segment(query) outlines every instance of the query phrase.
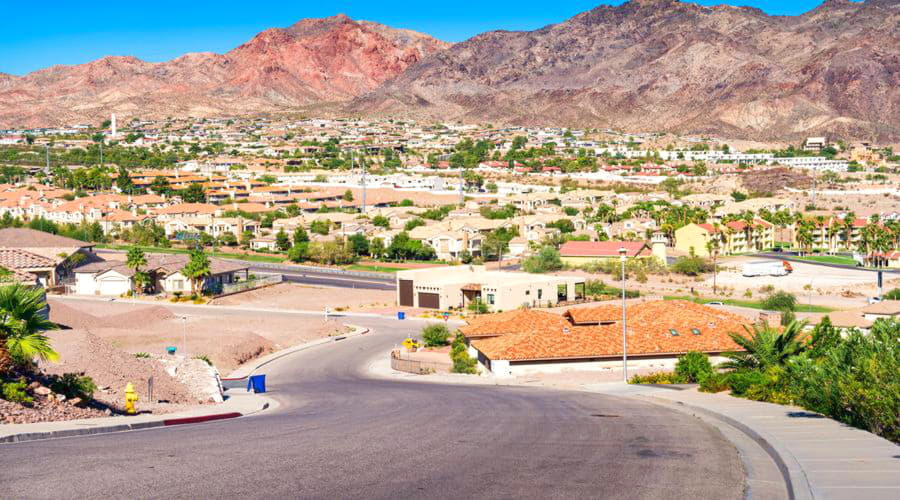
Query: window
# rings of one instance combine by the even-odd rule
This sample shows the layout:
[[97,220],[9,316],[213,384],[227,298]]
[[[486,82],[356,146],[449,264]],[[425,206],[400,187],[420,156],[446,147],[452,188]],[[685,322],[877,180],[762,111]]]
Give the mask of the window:
[[530,295],[530,290],[526,290],[525,295]]
[[493,293],[489,293],[488,295],[487,293],[487,303],[490,305],[494,305],[495,303],[495,298]]
[[671,329],[669,330],[672,336],[679,336],[679,334],[676,329]]
[[538,289],[538,295],[537,293],[538,299],[538,300],[542,299],[542,289]]
[[701,335],[701,334],[700,330],[696,328],[692,328],[691,330],[694,336],[695,335]]

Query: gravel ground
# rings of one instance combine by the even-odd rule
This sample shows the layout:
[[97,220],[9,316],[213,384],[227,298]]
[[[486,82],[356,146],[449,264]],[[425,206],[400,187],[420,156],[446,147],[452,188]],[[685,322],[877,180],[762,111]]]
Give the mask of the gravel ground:
[[314,286],[291,283],[282,283],[277,285],[230,296],[214,300],[215,305],[250,305],[254,306],[304,310],[323,310],[329,306],[332,310],[363,311],[396,307],[396,292],[392,291]]

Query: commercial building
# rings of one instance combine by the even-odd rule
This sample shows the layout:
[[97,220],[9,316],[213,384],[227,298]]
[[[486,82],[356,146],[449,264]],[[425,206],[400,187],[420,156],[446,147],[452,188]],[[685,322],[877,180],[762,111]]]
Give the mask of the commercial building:
[[454,309],[465,308],[474,301],[480,300],[492,311],[512,310],[522,307],[547,307],[581,298],[584,294],[585,279],[580,277],[565,277],[515,272],[489,271],[483,266],[461,265],[402,271],[397,273],[397,298],[399,306],[441,309]]

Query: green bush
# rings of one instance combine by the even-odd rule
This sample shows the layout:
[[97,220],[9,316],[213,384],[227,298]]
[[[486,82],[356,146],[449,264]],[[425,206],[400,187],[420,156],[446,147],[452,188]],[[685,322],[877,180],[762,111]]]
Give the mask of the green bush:
[[703,392],[718,393],[729,389],[728,382],[728,374],[714,372],[713,374],[707,377],[700,382],[699,390]]
[[437,347],[446,345],[451,335],[446,325],[438,323],[430,324],[424,327],[421,335],[426,347]]
[[489,310],[488,306],[485,302],[480,299],[476,299],[471,301],[467,307],[468,309],[476,314],[483,314],[488,312]]
[[206,355],[198,355],[193,358],[194,359],[195,359],[203,361],[209,365],[210,366],[214,366],[213,363],[210,358]]
[[696,276],[713,271],[713,266],[705,258],[694,255],[678,257],[671,267],[671,271],[680,274],[691,276]]
[[563,264],[558,250],[551,246],[544,246],[535,254],[530,256],[523,260],[522,265],[522,269],[529,273],[541,273],[557,271],[563,268]]
[[655,372],[644,375],[635,375],[629,379],[629,384],[677,384],[686,383],[686,380],[676,373],[670,372]]
[[464,337],[461,333],[457,333],[451,348],[451,359],[453,364],[451,370],[453,373],[473,374],[477,374],[477,360],[469,356],[466,347]]
[[27,384],[24,378],[14,381],[6,382],[2,382],[2,396],[5,400],[16,403],[25,404],[31,404],[33,400],[27,393]]
[[770,293],[762,302],[763,309],[777,311],[794,311],[796,308],[797,301],[795,296],[789,293],[781,291]]
[[50,380],[49,387],[53,392],[59,393],[64,395],[68,398],[78,397],[85,401],[93,400],[93,394],[97,387],[91,377],[72,373],[67,373],[60,376],[53,375]]
[[895,288],[885,294],[883,298],[886,300],[900,300],[900,288]]
[[133,354],[135,358],[144,359],[150,358],[152,356],[148,353],[144,352],[138,352]]
[[696,351],[691,351],[678,358],[675,368],[675,373],[687,383],[699,383],[706,378],[715,373],[707,355]]
[[745,395],[752,385],[763,385],[767,383],[766,375],[759,371],[751,370],[753,371],[739,371],[728,374],[727,379],[727,383],[733,394],[739,396]]

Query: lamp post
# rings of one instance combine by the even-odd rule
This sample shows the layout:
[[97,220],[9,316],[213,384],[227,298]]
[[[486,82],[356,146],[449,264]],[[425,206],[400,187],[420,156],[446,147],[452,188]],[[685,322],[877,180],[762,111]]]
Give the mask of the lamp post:
[[184,354],[182,355],[187,356],[186,347],[186,316],[182,316],[181,319],[182,319],[183,331],[182,347]]
[[627,365],[627,326],[626,303],[626,295],[625,291],[626,281],[625,271],[626,255],[626,250],[624,246],[619,248],[622,278],[622,335],[623,357],[623,379],[626,384],[628,382]]

